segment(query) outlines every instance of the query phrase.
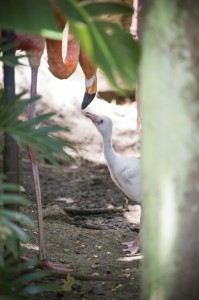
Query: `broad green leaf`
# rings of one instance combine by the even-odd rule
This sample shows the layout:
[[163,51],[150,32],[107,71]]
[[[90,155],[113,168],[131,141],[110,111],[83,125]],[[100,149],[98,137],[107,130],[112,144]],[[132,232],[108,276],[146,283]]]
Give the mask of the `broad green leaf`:
[[[134,41],[129,33],[125,32],[115,24],[107,22],[98,21],[96,23],[99,33],[103,36],[105,44],[108,49],[113,56],[115,61],[113,66],[110,65],[110,69],[112,66],[116,72],[115,75],[120,77],[128,88],[133,88],[133,83],[135,83],[137,74],[140,57],[140,48],[138,42]],[[102,68],[105,68],[104,60],[100,59],[99,60],[100,54],[97,48],[95,50],[95,60],[98,61]],[[109,44],[108,41],[112,41]],[[114,67],[115,64],[115,69]]]
[[50,1],[46,0],[33,0],[35,1],[27,0],[0,0],[0,28],[8,29],[13,30],[34,34],[38,34],[47,38],[60,39],[62,36],[56,22],[52,9],[50,5]]
[[108,2],[93,3],[93,1],[87,1],[84,3],[82,3],[83,8],[85,9],[90,16],[94,17],[106,14],[111,15],[120,14],[125,15],[129,15],[131,16],[133,12],[132,11],[132,7],[131,7],[124,3],[112,2]]
[[92,53],[94,52],[94,48],[92,40],[90,33],[90,32],[87,25],[81,22],[72,22],[71,21],[70,26],[73,32],[76,36],[80,43],[81,44],[83,44],[87,53]]

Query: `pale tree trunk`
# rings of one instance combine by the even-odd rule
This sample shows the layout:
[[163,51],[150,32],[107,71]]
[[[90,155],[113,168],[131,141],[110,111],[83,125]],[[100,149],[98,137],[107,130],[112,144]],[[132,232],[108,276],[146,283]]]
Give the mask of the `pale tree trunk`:
[[144,3],[145,8],[142,17],[144,21],[143,30],[143,52],[140,76],[140,91],[143,113],[142,145],[143,205],[143,250],[144,254],[143,299],[150,300],[188,300],[199,299],[199,1],[175,0],[149,0]]

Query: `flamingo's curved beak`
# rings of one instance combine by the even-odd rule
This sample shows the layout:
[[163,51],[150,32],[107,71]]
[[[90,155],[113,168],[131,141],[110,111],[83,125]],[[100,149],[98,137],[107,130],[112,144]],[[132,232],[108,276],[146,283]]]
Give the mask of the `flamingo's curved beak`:
[[82,110],[86,108],[92,101],[95,97],[97,89],[97,82],[96,73],[89,79],[86,78],[86,89],[83,100],[81,106],[81,108]]
[[82,110],[86,108],[92,101],[95,97],[96,93],[91,94],[87,92],[85,92],[84,97],[82,102],[81,107]]

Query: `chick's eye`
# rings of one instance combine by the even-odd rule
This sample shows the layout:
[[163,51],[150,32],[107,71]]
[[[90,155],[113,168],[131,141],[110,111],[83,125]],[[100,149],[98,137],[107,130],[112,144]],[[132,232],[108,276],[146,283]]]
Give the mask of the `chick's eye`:
[[101,125],[103,123],[103,119],[101,119],[100,122]]

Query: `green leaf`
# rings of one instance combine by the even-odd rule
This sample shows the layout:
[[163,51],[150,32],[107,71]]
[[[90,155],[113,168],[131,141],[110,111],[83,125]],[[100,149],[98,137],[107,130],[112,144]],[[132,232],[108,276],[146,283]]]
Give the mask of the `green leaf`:
[[[126,85],[127,88],[132,89],[135,82],[137,78],[137,74],[140,58],[140,47],[138,43],[134,41],[129,33],[123,31],[118,25],[108,22],[97,21],[96,24],[98,31],[104,39],[104,44],[107,49],[112,55],[114,62],[109,64],[109,68],[112,68],[113,72],[115,71],[115,77],[119,76],[123,81]],[[96,47],[95,52],[95,59],[100,65],[104,70],[106,66],[104,62],[101,58],[100,53]]]
[[4,194],[0,195],[0,203],[7,204],[16,203],[25,205],[30,204],[30,200],[29,202],[26,198],[19,195],[9,194]]
[[27,295],[34,295],[38,294],[42,292],[51,291],[55,291],[53,292],[59,291],[58,287],[54,285],[46,284],[37,284],[33,286],[28,286],[24,288],[23,287],[22,294],[26,296]]
[[0,61],[6,65],[11,66],[9,67],[14,67],[18,65],[25,65],[21,63],[20,62],[19,60],[24,57],[27,57],[24,55],[18,56],[14,56],[10,54],[7,54],[5,55],[1,57],[0,56]]
[[90,16],[94,17],[106,14],[110,15],[119,14],[125,15],[129,15],[131,16],[133,12],[132,11],[132,7],[124,3],[112,2],[105,1],[107,2],[94,3],[91,1],[89,2],[82,3],[83,8],[85,9]]
[[24,64],[20,62],[20,59],[25,57],[28,55],[19,55],[15,56],[13,53],[9,53],[7,52],[15,48],[15,47],[19,44],[15,42],[9,43],[7,43],[3,44],[5,39],[1,38],[0,39],[0,52],[4,53],[2,54],[4,55],[0,56],[0,61],[6,65],[11,66],[9,67],[14,67],[18,65],[24,65]]
[[[11,183],[7,183],[4,182],[0,183],[0,189],[1,193],[3,191],[10,191],[19,192],[19,190],[20,190],[18,185]],[[3,176],[3,178],[5,178],[5,176]],[[1,179],[2,177],[2,176],[0,176]]]
[[[40,115],[32,119],[27,120],[22,122],[23,121],[16,120],[16,126],[18,126],[14,129],[16,133],[17,132],[22,128],[26,129],[26,131],[30,131],[28,130],[31,129],[31,128],[35,130],[34,127],[39,125],[41,123],[45,121],[50,120],[48,119],[56,114],[52,113],[50,113],[46,114]],[[58,128],[61,128],[60,130],[62,130],[64,129],[60,127],[56,125],[58,130]],[[14,111],[13,114],[11,111],[11,115],[13,116],[15,115]],[[12,130],[13,132],[13,127]],[[48,127],[47,125],[46,127]]]
[[[26,261],[20,262],[18,263],[17,266],[18,267],[14,266],[13,267],[12,260],[11,261],[7,260],[5,261],[8,262],[10,264],[9,269],[7,272],[11,273],[9,274],[15,273],[22,274],[26,273],[24,272],[28,270],[31,272],[33,272],[38,271],[34,269],[38,266],[38,260],[34,259],[31,259]],[[49,273],[49,271],[42,271],[44,272]]]
[[5,0],[0,0],[0,28],[8,29],[13,30],[35,34],[38,34],[47,38],[61,39],[62,36],[58,27],[52,10],[50,5],[50,1],[44,0],[33,0],[35,1],[27,0],[9,0],[3,1]]
[[19,279],[16,279],[15,283],[18,284],[22,284],[20,285],[24,284],[23,285],[34,280],[39,280],[46,276],[50,274],[50,272],[45,271],[41,270],[37,270],[37,271],[29,273],[29,274],[22,275]]
[[[19,44],[17,42],[13,42],[7,43],[6,39],[4,38],[0,38],[0,51],[2,52],[6,52],[13,49],[14,48]],[[6,40],[6,44],[5,42]]]
[[[0,130],[2,130],[3,131],[5,127],[7,128],[12,127],[12,124],[21,124],[22,122],[18,120],[18,118],[24,111],[29,105],[30,103],[35,102],[38,98],[39,97],[35,97],[25,101],[21,102],[18,101],[20,98],[25,93],[22,93],[18,95],[13,99],[9,99],[11,100],[7,103],[4,102],[6,102],[5,97],[6,95],[3,96],[1,101],[1,98],[0,101]],[[45,121],[48,117],[46,117],[46,119],[44,117]]]
[[[10,238],[11,240],[16,239],[18,239],[24,242],[27,242],[28,240],[27,234],[17,225],[12,222],[11,222],[7,220],[6,219],[3,223],[12,230],[12,236],[10,236]],[[6,243],[7,245],[7,242]]]
[[33,221],[28,217],[25,215],[24,215],[21,213],[9,210],[4,209],[0,209],[0,216],[16,222],[19,222],[25,225],[34,225]]
[[[12,254],[14,259],[18,259],[19,258],[18,245],[16,238],[15,239],[13,235],[8,237],[7,237],[5,241],[4,240],[4,245],[8,251],[10,251]],[[1,242],[3,242],[2,240]]]

